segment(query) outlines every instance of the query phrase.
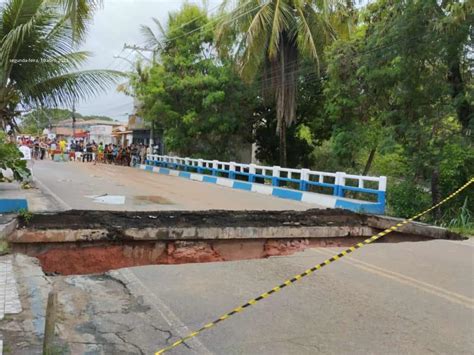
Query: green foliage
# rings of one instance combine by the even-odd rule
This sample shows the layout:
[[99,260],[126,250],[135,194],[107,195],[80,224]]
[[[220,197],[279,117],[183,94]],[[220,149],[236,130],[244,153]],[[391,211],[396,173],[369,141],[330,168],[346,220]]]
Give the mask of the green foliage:
[[18,215],[22,222],[26,225],[28,225],[33,216],[33,214],[27,210],[25,209],[20,209],[18,213]]
[[[0,240],[0,256],[8,254],[10,252],[9,243],[5,240]],[[5,352],[5,347],[4,350]]]
[[[255,139],[258,145],[256,156],[259,161],[269,165],[278,165],[280,154],[279,139],[276,133],[276,118],[275,111],[264,106],[258,113],[259,120],[255,125]],[[288,162],[289,166],[300,167],[311,166],[314,162],[311,154],[313,149],[311,131],[304,123],[298,123],[288,128],[287,132],[288,156]]]
[[[469,46],[469,32],[472,27],[473,14],[466,2],[450,1],[440,3],[435,1],[400,1],[380,0],[372,3],[362,10],[362,23],[350,37],[336,41],[328,50],[328,80],[325,87],[326,111],[333,124],[332,147],[334,159],[347,170],[361,171],[365,161],[373,148],[377,152],[369,171],[373,174],[382,174],[388,176],[388,204],[390,213],[405,217],[438,201],[440,197],[454,190],[472,176],[474,150],[466,123],[472,115],[472,102],[468,101],[472,91],[471,59],[467,53]],[[456,200],[443,207],[443,212],[431,217],[431,220],[451,218],[448,211],[456,211],[460,201]],[[474,207],[470,202],[469,209]]]
[[474,236],[474,219],[472,213],[473,210],[469,207],[469,199],[470,198],[466,197],[461,207],[450,213],[453,217],[449,219],[444,223],[442,223],[442,226],[446,227],[455,232],[467,236]]
[[392,178],[390,186],[387,192],[387,208],[390,214],[403,218],[409,218],[424,210],[430,206],[431,202],[429,192],[410,181],[404,181],[398,182]]
[[[60,121],[72,118],[72,111],[65,109],[51,108],[53,109],[36,109],[29,113],[21,117],[21,121],[19,125],[20,132],[24,134],[41,134],[44,129]],[[112,118],[105,116],[84,116],[76,112],[75,117],[79,119],[88,120],[96,120],[113,121]]]
[[[164,130],[165,144],[168,150],[182,155],[206,158],[235,159],[241,145],[251,139],[252,129],[252,111],[256,97],[255,90],[243,83],[234,70],[231,62],[217,57],[211,25],[206,32],[206,26],[213,20],[208,18],[206,12],[195,5],[185,4],[179,12],[170,14],[164,40],[166,44],[160,54],[160,63],[155,64],[147,70],[146,80],[137,73],[134,77],[132,85],[137,95],[143,103],[142,113],[146,119],[155,121],[160,128]],[[204,30],[194,31],[203,26]]]
[[26,161],[21,159],[22,155],[18,148],[17,148],[16,144],[9,142],[4,134],[0,131],[0,182],[8,180],[8,178],[1,172],[4,170],[11,169],[13,176],[14,180],[21,181],[27,180],[31,174],[29,170],[26,166]]
[[15,119],[20,113],[18,107],[26,108],[54,106],[70,106],[78,100],[91,97],[114,83],[122,74],[114,71],[100,70],[79,70],[80,66],[88,59],[90,53],[76,50],[83,39],[88,21],[95,7],[101,1],[83,0],[8,0],[0,5],[0,123],[3,128],[8,124],[15,126]]
[[[301,1],[285,0],[264,2],[241,0],[236,2],[235,6],[222,21],[218,29],[218,39],[228,45],[226,38],[230,36],[235,42],[237,60],[242,77],[249,82],[262,78],[263,96],[268,99],[274,104],[277,123],[276,128],[279,135],[279,161],[281,166],[287,166],[288,162],[287,134],[286,129],[297,121],[297,95],[302,61],[306,58],[306,63],[311,65],[310,70],[306,68],[306,74],[320,74],[323,50],[326,44],[331,42],[336,35],[335,24],[331,19],[336,17],[338,27],[344,27],[346,17],[337,11],[345,6],[335,6],[337,1]],[[225,0],[224,7],[231,2]]]
[[[406,1],[378,0],[358,9],[350,2],[321,2],[280,0],[264,2],[240,1],[226,14],[228,2],[224,3],[222,17],[210,17],[198,6],[187,4],[178,12],[170,14],[166,30],[156,21],[162,40],[150,28],[142,27],[148,45],[156,51],[158,61],[148,67],[138,66],[132,81],[133,92],[143,104],[142,115],[163,130],[167,148],[173,153],[206,158],[233,159],[242,142],[254,140],[258,145],[257,158],[266,164],[279,164],[287,150],[287,165],[325,171],[342,171],[359,174],[384,175],[388,177],[388,213],[406,218],[438,201],[474,175],[474,150],[472,138],[474,93],[472,43],[473,1],[447,0]],[[467,200],[455,199],[425,220],[447,223],[466,211],[474,210],[474,192],[470,189]],[[220,18],[217,34],[211,31]],[[244,84],[238,76],[243,77],[253,84]]]

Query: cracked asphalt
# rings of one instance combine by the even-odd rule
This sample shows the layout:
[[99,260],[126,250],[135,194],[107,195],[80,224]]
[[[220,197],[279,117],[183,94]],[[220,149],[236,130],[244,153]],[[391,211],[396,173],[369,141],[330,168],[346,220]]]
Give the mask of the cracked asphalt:
[[[426,242],[370,245],[345,258],[330,265],[211,329],[173,350],[168,354],[368,354],[474,354],[474,239],[465,242],[440,240]],[[63,287],[63,319],[59,329],[72,354],[150,354],[297,274],[337,253],[339,249],[325,248],[308,250],[286,257],[221,263],[145,266],[114,271],[108,276],[74,276],[53,278],[56,286]],[[162,209],[236,208],[248,194],[223,195],[210,204],[205,195],[213,192],[214,186],[197,183],[184,187],[175,178],[148,174],[124,168],[106,167],[100,189],[131,196],[143,195],[143,186],[176,203],[172,206],[166,205]],[[56,195],[76,208],[91,209],[91,201],[82,195],[94,193],[98,168],[74,164],[48,163],[52,165],[35,174]],[[306,205],[287,205],[286,201],[258,195],[251,203],[253,209],[286,208],[305,209]],[[75,179],[80,179],[84,185],[74,190]],[[56,165],[54,174],[47,170]],[[128,176],[132,181],[124,183]]]
[[[325,268],[202,333],[196,339],[203,350],[216,354],[421,354],[473,354],[474,347],[474,240],[464,242],[454,241],[437,241],[371,245]],[[146,266],[119,270],[128,280],[128,286],[134,294],[146,295],[147,302],[159,308],[164,305],[174,317],[168,327],[183,336],[227,312],[338,252],[338,248],[308,249],[288,257],[220,263]],[[185,347],[169,351],[169,354],[187,354]],[[152,350],[161,349],[158,343]]]

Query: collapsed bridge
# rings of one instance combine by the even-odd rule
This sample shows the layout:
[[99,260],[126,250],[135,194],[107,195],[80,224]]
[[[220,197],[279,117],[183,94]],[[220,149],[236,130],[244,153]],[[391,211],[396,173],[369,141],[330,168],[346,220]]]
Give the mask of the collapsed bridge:
[[[122,212],[72,210],[56,213],[33,214],[29,219],[20,219],[18,227],[7,239],[13,251],[23,253],[38,258],[45,272],[61,274],[76,274],[97,273],[124,267],[152,264],[172,264],[240,260],[292,254],[307,248],[322,247],[348,246],[359,242],[393,225],[398,220],[390,217],[360,214],[338,209],[313,209],[305,211],[226,211],[221,210],[197,211]],[[461,239],[461,236],[441,228],[419,223],[408,224],[401,232],[395,232],[383,238],[382,242],[419,241],[434,239]]]

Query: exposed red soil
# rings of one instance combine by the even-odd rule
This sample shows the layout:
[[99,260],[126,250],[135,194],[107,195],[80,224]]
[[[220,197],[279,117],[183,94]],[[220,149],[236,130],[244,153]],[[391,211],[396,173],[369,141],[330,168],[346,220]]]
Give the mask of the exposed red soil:
[[334,247],[348,246],[363,240],[362,236],[351,238],[331,238],[332,240],[283,239],[257,240],[217,240],[204,242],[200,241],[192,242],[185,241],[167,242],[141,242],[93,245],[70,243],[50,243],[47,248],[30,245],[15,245],[15,251],[24,253],[38,258],[44,271],[48,273],[55,273],[64,275],[79,274],[101,273],[115,269],[134,266],[158,264],[176,264],[227,261],[264,258],[275,256],[289,255],[313,247]]
[[[350,229],[339,237],[320,236],[307,239],[297,238],[297,233],[286,239],[257,238],[251,239],[200,239],[196,234],[189,240],[180,240],[180,235],[166,236],[155,235],[152,239],[135,240],[123,230],[129,229],[147,232],[157,227],[163,229],[180,227],[213,228],[240,227],[244,228],[279,227],[291,227],[296,229],[315,226],[340,227],[362,226],[374,228],[368,221],[369,217],[390,227],[395,221],[334,209],[323,210],[291,211],[180,211],[140,212],[68,211],[55,214],[35,214],[29,222],[21,221],[22,238],[18,239],[13,238],[9,241],[13,251],[20,252],[38,258],[45,272],[56,273],[65,275],[78,274],[100,273],[119,268],[155,264],[175,264],[225,261],[264,258],[275,256],[289,255],[313,247],[344,247],[353,245],[369,237],[351,233]],[[426,229],[421,228],[413,234],[395,232],[383,238],[382,242],[390,242],[426,240],[431,238],[423,236]],[[386,228],[379,226],[362,233],[369,233]],[[452,235],[448,233],[443,238],[451,239]],[[68,231],[68,239],[64,235],[64,230]]]

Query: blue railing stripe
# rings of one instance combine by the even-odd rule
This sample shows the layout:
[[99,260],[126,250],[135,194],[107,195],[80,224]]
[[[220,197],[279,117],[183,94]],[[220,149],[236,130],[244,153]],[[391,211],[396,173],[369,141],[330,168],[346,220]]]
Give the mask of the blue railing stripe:
[[[203,181],[207,182],[216,183],[217,179],[217,174],[227,174],[227,177],[234,180],[233,188],[251,191],[251,183],[255,182],[256,178],[267,180],[271,180],[273,186],[278,187],[281,182],[289,182],[298,184],[298,188],[292,189],[281,189],[275,188],[272,195],[293,199],[300,199],[303,191],[307,191],[310,186],[333,188],[333,195],[343,197],[345,191],[351,191],[376,195],[378,204],[385,207],[385,191],[367,188],[361,188],[353,186],[340,185],[315,181],[265,175],[266,174],[252,173],[244,170],[238,171],[232,171],[220,168],[204,167],[179,163],[174,163],[152,160],[146,160],[146,170],[152,170],[154,165],[162,167],[159,172],[163,174],[170,174],[167,168],[171,168],[179,170],[185,170],[185,172],[180,172],[179,176],[190,178],[189,171],[194,171],[203,174],[208,174],[213,176],[203,176]],[[247,177],[247,182],[243,181],[235,180],[236,176],[243,176]]]

